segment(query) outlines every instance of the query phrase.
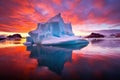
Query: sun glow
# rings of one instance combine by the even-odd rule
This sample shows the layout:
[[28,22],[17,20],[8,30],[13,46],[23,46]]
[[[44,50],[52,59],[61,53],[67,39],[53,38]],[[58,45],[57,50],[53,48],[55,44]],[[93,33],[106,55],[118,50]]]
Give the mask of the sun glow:
[[90,32],[84,31],[73,29],[73,34],[74,32],[75,36],[86,36],[90,34]]

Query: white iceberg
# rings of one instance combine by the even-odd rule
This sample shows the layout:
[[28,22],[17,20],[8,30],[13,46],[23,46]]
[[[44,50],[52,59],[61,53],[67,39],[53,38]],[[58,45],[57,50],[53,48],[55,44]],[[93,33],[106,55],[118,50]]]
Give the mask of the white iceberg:
[[71,23],[64,23],[63,19],[62,18],[60,13],[58,14],[47,21],[48,22],[42,23],[38,23],[38,25],[37,29],[29,32],[30,37],[27,37],[27,42],[25,43],[29,43],[29,42],[33,44],[33,43],[37,44],[48,45],[64,45],[69,44],[84,43],[88,43],[88,41],[81,39],[79,38],[81,37],[76,37],[73,33]]

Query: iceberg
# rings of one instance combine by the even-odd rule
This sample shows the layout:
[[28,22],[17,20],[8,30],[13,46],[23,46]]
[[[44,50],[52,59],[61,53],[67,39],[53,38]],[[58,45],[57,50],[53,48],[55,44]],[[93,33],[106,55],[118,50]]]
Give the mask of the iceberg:
[[28,37],[27,38],[27,42],[24,44],[31,44],[29,43],[33,44],[37,44],[48,45],[66,45],[71,44],[69,45],[74,44],[83,43],[81,44],[86,43],[88,43],[88,41],[84,40],[79,37],[76,37],[73,33],[71,23],[66,23],[62,20],[64,19],[62,18],[60,13],[55,16],[51,18],[46,22],[38,23],[37,28],[35,30],[31,31],[27,34],[31,35]]

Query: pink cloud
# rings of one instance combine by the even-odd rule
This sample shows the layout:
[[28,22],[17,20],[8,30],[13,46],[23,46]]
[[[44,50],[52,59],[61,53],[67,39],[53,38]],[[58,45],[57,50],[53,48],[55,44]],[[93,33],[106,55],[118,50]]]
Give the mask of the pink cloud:
[[113,0],[115,1],[109,0],[72,0],[48,0],[50,1],[44,0],[21,0],[23,1],[17,0],[10,0],[6,2],[5,0],[1,0],[0,5],[0,31],[11,31],[12,28],[13,30],[13,32],[27,32],[35,28],[36,28],[37,23],[41,22],[45,22],[46,21],[51,17],[59,13],[60,11],[62,14],[63,19],[64,17],[65,22],[70,22],[74,25],[78,25],[95,24],[104,24],[102,23],[109,24],[113,24],[118,26],[120,21],[120,11],[119,0]]

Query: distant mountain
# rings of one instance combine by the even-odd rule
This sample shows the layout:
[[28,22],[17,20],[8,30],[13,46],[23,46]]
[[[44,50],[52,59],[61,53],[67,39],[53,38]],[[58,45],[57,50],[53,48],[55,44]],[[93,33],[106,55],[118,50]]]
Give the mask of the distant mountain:
[[101,34],[97,33],[92,33],[89,35],[85,37],[88,38],[104,38],[105,36]]
[[120,33],[120,29],[113,29],[109,30],[97,30],[92,32],[103,34],[107,36],[109,36],[113,34],[117,34]]
[[19,34],[15,34],[11,35],[7,35],[9,36],[4,35],[0,35],[0,40],[7,40],[5,39],[12,40],[19,40],[23,37]]
[[23,37],[19,34],[15,34],[7,36],[8,39],[21,39]]
[[115,33],[117,34],[112,34],[109,36],[113,37],[120,38],[120,33]]
[[6,38],[6,36],[4,35],[0,35],[0,40],[5,40]]

